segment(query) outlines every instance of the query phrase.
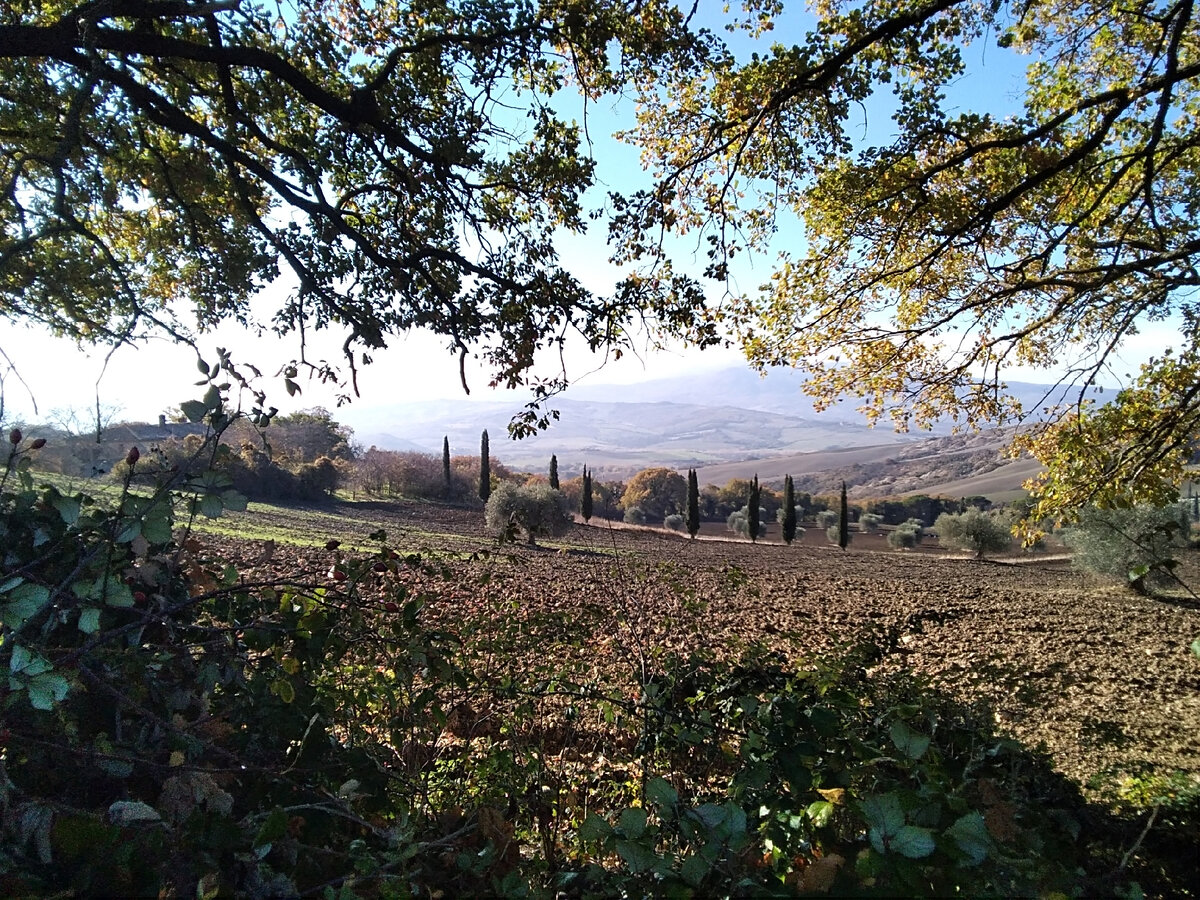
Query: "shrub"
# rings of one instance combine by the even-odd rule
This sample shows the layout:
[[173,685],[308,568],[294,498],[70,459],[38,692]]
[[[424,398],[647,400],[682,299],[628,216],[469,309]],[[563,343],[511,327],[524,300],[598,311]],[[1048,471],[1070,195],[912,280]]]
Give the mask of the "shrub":
[[[786,508],[782,507],[776,511],[776,522],[782,526],[786,517]],[[797,505],[792,508],[794,509],[798,520],[803,508]]]
[[835,522],[834,524],[826,528],[826,536],[830,543],[844,547],[842,543],[843,539],[848,545],[851,535],[849,532],[843,532],[839,524]]
[[[906,678],[866,678],[860,662],[870,658],[875,648],[851,651],[859,659],[819,659],[804,679],[757,647],[753,658],[737,665],[672,660],[656,678],[652,714],[655,744],[676,760],[709,759],[712,742],[734,732],[745,738],[722,745],[733,777],[696,781],[691,771],[648,766],[639,804],[623,810],[588,814],[577,831],[581,852],[564,854],[573,884],[584,883],[583,896],[1006,896],[1081,891],[1081,850],[1072,833],[1075,795],[1045,763],[1014,742],[998,740],[988,724]],[[1023,824],[996,837],[988,829],[1000,819],[979,795],[978,783],[1004,792],[1004,814]],[[797,800],[797,781],[814,800]],[[592,861],[600,856],[613,862],[603,868]],[[881,747],[890,764],[878,765]],[[1038,850],[1018,850],[1020,840]],[[1012,774],[1022,766],[1021,783]]]
[[1134,590],[1143,594],[1153,587],[1160,587],[1171,581],[1177,552],[1187,546],[1188,529],[1185,515],[1178,506],[1160,508],[1147,505],[1141,505],[1126,509],[1102,509],[1093,506],[1080,511],[1079,522],[1063,533],[1063,540],[1073,552],[1075,567],[1097,574],[1113,575],[1126,579]]
[[901,526],[912,530],[916,534],[918,543],[925,533],[925,526],[921,519],[913,517],[906,520]]
[[838,512],[831,510],[824,510],[817,513],[815,518],[817,526],[827,530],[831,527],[836,527],[838,520]]
[[682,532],[686,532],[686,522],[684,516],[679,514],[673,514],[665,517],[664,522],[664,526],[669,529],[675,531]]
[[625,508],[623,518],[626,523],[636,525],[645,525],[647,521],[647,517],[645,511],[639,506],[630,506]]
[[756,536],[751,536],[750,507],[747,505],[729,515],[726,520],[728,529],[742,537],[754,539],[758,536],[763,536],[766,532],[766,528],[761,523],[766,520],[767,516],[765,509],[759,508],[759,524]]
[[919,544],[921,536],[917,530],[906,525],[899,526],[888,535],[887,541],[889,546],[895,549],[910,549],[914,548]]
[[933,525],[941,546],[951,549],[972,551],[978,559],[990,552],[1002,552],[1011,546],[1012,536],[1009,526],[995,516],[976,509],[971,509],[959,514],[942,513]]
[[865,533],[873,533],[877,531],[883,520],[883,517],[874,513],[865,513],[860,516],[858,523],[860,532]]
[[567,498],[560,492],[544,484],[518,486],[510,482],[502,482],[492,491],[484,511],[488,528],[500,538],[513,537],[516,530],[523,531],[531,545],[536,543],[537,536],[553,536],[565,533],[572,521]]

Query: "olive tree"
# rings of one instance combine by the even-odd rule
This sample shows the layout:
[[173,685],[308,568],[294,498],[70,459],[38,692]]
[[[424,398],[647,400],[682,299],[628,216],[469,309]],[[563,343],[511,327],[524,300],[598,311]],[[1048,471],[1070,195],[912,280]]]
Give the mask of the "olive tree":
[[940,545],[949,549],[968,550],[974,553],[977,558],[982,558],[988,553],[1001,552],[1010,548],[1013,538],[1010,525],[992,514],[973,508],[958,514],[942,513],[935,522],[934,526]]
[[1125,580],[1138,593],[1145,594],[1174,580],[1173,572],[1180,550],[1188,545],[1189,526],[1186,515],[1179,506],[1161,507],[1140,505],[1123,509],[1103,509],[1092,506],[1081,511],[1077,523],[1063,532],[1063,540],[1072,552],[1074,566],[1092,573],[1116,576]]
[[567,498],[560,492],[544,484],[518,485],[512,482],[504,481],[490,495],[485,508],[485,518],[488,528],[500,539],[513,539],[519,533],[524,533],[529,544],[534,545],[539,536],[557,536],[566,533],[573,521]]

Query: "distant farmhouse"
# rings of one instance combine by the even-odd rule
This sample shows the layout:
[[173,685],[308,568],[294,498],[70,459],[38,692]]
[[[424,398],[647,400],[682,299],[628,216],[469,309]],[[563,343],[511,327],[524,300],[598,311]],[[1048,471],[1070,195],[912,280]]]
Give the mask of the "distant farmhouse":
[[108,473],[117,463],[125,458],[130,448],[136,445],[144,454],[158,446],[174,441],[182,441],[190,435],[203,436],[209,429],[204,423],[168,422],[165,415],[160,415],[157,424],[133,422],[120,423],[106,427],[98,433],[53,438],[39,457],[40,467],[59,471],[66,476],[95,477]]

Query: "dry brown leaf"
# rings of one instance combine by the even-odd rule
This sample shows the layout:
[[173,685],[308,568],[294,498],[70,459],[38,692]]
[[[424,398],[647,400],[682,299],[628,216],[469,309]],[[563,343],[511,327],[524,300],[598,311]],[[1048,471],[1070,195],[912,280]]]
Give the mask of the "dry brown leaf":
[[845,861],[843,857],[837,854],[830,854],[812,862],[809,866],[804,869],[801,886],[803,891],[817,893],[828,893],[832,888],[837,875],[838,871]]

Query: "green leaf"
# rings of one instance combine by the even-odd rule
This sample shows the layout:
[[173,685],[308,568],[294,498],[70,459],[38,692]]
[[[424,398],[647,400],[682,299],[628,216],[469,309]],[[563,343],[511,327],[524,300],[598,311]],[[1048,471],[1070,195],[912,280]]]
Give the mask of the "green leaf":
[[106,606],[118,608],[129,608],[135,604],[131,588],[122,581],[110,578],[103,586],[102,593],[100,592],[92,599],[99,599],[102,595]]
[[983,816],[977,811],[971,811],[957,819],[946,831],[946,835],[953,839],[955,843],[967,856],[972,865],[976,865],[987,859],[991,846],[991,841]]
[[1196,638],[1189,646],[1191,651],[1195,656],[1200,657],[1200,638]]
[[626,864],[631,873],[637,874],[649,871],[658,863],[660,857],[649,847],[634,840],[617,840],[616,846],[617,853]]
[[55,492],[51,499],[51,503],[58,512],[66,525],[74,525],[78,520],[81,510],[81,504],[80,499],[64,496]]
[[27,678],[33,678],[54,669],[51,663],[40,655],[21,644],[15,644],[12,649],[10,659],[10,672],[14,675],[23,676]]
[[647,799],[658,808],[665,811],[673,809],[678,800],[678,794],[668,781],[659,777],[653,777],[647,781],[646,792]]
[[898,750],[910,759],[917,760],[923,756],[930,746],[931,738],[910,729],[905,722],[896,722],[891,728],[889,733],[892,740]]
[[204,494],[199,499],[199,509],[202,514],[209,518],[217,518],[221,516],[224,509],[220,495],[213,494]]
[[0,604],[0,623],[13,630],[18,629],[30,618],[49,603],[51,595],[50,590],[42,585],[26,582],[19,585],[8,593],[7,602]]
[[194,400],[181,402],[180,408],[184,416],[191,422],[200,422],[208,411],[208,407],[204,403]]
[[607,821],[594,813],[589,813],[578,829],[578,837],[585,842],[596,842],[601,841],[610,836],[614,831]]
[[647,823],[647,811],[642,808],[627,808],[620,813],[619,820],[619,827],[623,835],[628,838],[635,839],[640,838],[645,831]]
[[85,634],[94,634],[99,630],[100,620],[100,609],[93,607],[89,607],[81,610],[78,625],[79,630]]
[[679,874],[687,883],[695,887],[699,886],[711,868],[711,863],[700,855],[694,855],[685,860],[680,867]]
[[292,703],[295,698],[295,689],[289,680],[280,678],[272,682],[270,690],[286,704]]
[[253,847],[258,847],[269,844],[286,835],[288,820],[288,814],[280,807],[275,807],[271,812],[255,837]]
[[245,511],[248,503],[247,498],[242,494],[234,490],[226,490],[221,492],[220,497],[223,505],[226,510],[233,511]]
[[879,854],[893,851],[910,858],[921,858],[932,853],[936,846],[929,829],[904,824],[905,818],[898,796],[893,793],[868,797],[860,806],[870,826],[868,836],[872,846]]
[[126,760],[101,758],[96,760],[96,766],[107,775],[116,778],[125,778],[130,776],[133,772],[134,768],[133,763]]
[[693,818],[699,820],[706,829],[710,830],[714,829],[725,821],[726,815],[726,811],[723,807],[712,804],[705,804],[693,810],[689,810],[688,816]]
[[732,801],[728,801],[725,806],[727,814],[726,819],[728,826],[730,839],[736,839],[746,834],[747,822],[745,810],[739,805]]
[[890,848],[908,858],[917,859],[926,857],[933,853],[936,848],[936,844],[930,829],[905,824],[890,841]]
[[38,675],[29,681],[27,688],[30,704],[36,709],[47,711],[52,709],[55,703],[60,702],[65,698],[69,690],[69,682],[60,674],[51,672]]
[[834,810],[834,804],[823,800],[810,804],[807,809],[807,813],[815,827],[823,827],[827,825],[831,818]]
[[870,796],[860,805],[869,826],[889,836],[893,835],[904,825],[904,815],[898,797],[893,793]]
[[109,819],[114,825],[123,826],[162,821],[162,816],[156,809],[141,801],[117,801],[109,806],[107,813]]
[[172,520],[171,510],[168,503],[163,502],[155,505],[147,511],[142,523],[142,534],[150,543],[161,544],[169,542],[171,538]]
[[125,522],[114,540],[118,543],[129,543],[142,534],[142,521],[136,518]]

